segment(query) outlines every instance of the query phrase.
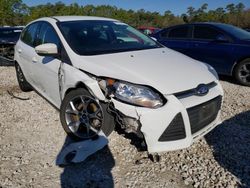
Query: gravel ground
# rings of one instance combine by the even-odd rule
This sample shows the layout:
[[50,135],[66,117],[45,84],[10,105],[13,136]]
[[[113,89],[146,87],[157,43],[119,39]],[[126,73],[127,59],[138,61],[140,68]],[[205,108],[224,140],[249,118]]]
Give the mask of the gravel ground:
[[[79,164],[62,168],[55,165],[55,161],[59,152],[67,140],[67,138],[60,124],[58,112],[43,99],[34,92],[27,93],[23,93],[19,90],[15,76],[15,72],[13,67],[0,67],[0,183],[0,187],[95,187],[171,187],[175,188],[192,187],[250,187],[250,88],[237,85],[228,81],[221,81],[225,92],[225,99],[222,110],[222,115],[223,123],[204,138],[193,144],[190,148],[173,152],[168,152],[161,154],[161,161],[155,164],[145,157],[145,152],[137,152],[136,148],[130,144],[130,140],[123,137],[115,132],[110,135],[110,141],[109,146],[91,156],[85,161]],[[16,95],[20,97],[30,98],[30,100],[23,101],[11,97],[6,90],[12,91]],[[142,159],[140,164],[135,163],[137,159]]]

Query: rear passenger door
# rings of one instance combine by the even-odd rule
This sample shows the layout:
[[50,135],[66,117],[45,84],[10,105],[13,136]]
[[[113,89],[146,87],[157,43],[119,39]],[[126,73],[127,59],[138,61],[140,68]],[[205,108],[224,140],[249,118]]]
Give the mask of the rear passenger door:
[[[231,63],[229,63],[234,57],[233,49],[234,47],[233,43],[231,42],[231,38],[221,31],[215,27],[208,25],[195,25],[193,29],[193,40],[191,43],[190,47],[194,53],[192,57],[196,59],[209,64],[215,68],[219,73],[223,73],[228,72],[228,71],[231,67]],[[225,41],[219,41],[217,40],[218,36],[222,37],[228,40]]]
[[[40,93],[56,106],[59,106],[61,101],[60,97],[59,86],[59,79],[58,75],[61,62],[60,58],[49,56],[41,56],[36,53],[35,52],[33,59],[34,59],[33,66],[34,67],[33,71],[35,75],[34,76],[37,81],[37,88],[36,88],[39,92]],[[40,25],[37,37],[35,42],[35,46],[42,45],[40,44],[52,43],[57,45],[58,49],[58,51],[60,51],[61,45],[60,40],[56,32],[53,27],[49,23],[45,22],[41,22]]]
[[34,43],[36,36],[39,23],[36,22],[31,24],[25,28],[21,35],[21,41],[18,42],[15,49],[17,50],[16,54],[19,56],[19,60],[18,64],[19,64],[27,80],[32,86],[36,85],[36,80],[34,79],[33,64],[33,58],[36,54],[35,50],[34,49]]
[[167,29],[166,29],[162,31],[161,32],[158,37],[158,41],[165,46],[174,50],[178,51],[187,55],[189,55],[193,52],[190,51],[191,29],[190,25],[182,25],[180,26],[175,27]]

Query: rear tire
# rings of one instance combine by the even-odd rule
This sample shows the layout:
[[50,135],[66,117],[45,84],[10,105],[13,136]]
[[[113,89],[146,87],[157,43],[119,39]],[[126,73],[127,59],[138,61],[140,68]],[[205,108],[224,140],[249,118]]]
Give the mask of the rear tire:
[[28,92],[33,90],[32,86],[28,83],[21,69],[21,68],[18,63],[15,63],[16,74],[18,82],[20,89],[24,92]]
[[250,58],[249,58],[247,59],[246,59],[242,61],[238,64],[236,66],[234,73],[236,75],[234,75],[237,81],[241,84],[246,86],[250,86]]
[[76,140],[86,140],[95,138],[98,134],[101,129],[105,135],[108,136],[111,134],[115,127],[114,118],[107,110],[108,104],[96,101],[94,97],[90,95],[90,94],[87,90],[82,88],[78,88],[78,89],[70,91],[65,97],[62,102],[60,110],[60,118],[62,126],[67,134],[72,138]]

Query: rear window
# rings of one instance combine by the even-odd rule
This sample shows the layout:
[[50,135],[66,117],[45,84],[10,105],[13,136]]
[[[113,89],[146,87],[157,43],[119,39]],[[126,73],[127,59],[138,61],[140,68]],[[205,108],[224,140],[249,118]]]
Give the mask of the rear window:
[[21,30],[19,29],[10,29],[12,30],[7,29],[9,30],[5,29],[4,30],[0,30],[0,38],[18,38],[20,36],[21,32]]
[[188,38],[189,27],[187,26],[184,26],[180,27],[174,28],[169,31],[168,37],[171,38]]

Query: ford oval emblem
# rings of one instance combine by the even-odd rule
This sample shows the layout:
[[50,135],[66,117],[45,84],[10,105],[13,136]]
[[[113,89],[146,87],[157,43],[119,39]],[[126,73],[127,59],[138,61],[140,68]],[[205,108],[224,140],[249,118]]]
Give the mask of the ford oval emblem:
[[205,95],[209,92],[209,87],[208,89],[207,85],[203,84],[200,84],[200,86],[199,84],[195,90],[196,90],[196,95],[200,96],[204,96]]

